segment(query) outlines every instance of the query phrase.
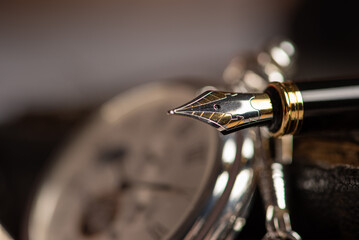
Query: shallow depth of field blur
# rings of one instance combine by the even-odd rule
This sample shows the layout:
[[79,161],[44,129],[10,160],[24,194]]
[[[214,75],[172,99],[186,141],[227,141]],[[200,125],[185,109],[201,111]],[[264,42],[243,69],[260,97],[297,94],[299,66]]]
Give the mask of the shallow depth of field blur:
[[4,1],[0,2],[0,192],[0,222],[17,239],[22,236],[30,197],[34,193],[38,179],[44,167],[68,138],[86,119],[92,110],[124,89],[146,82],[160,81],[187,78],[220,82],[225,68],[233,57],[260,49],[275,37],[287,37],[297,43],[299,55],[296,78],[305,78],[356,74],[359,61],[359,29],[354,4],[330,1],[240,0],[215,1],[211,0],[67,0],[63,1],[27,0]]
[[258,49],[275,35],[284,35],[287,27],[288,15],[293,11],[294,3],[290,4],[280,1],[249,0],[209,1],[197,0],[193,1],[133,0],[111,1],[83,0],[67,1],[20,0],[0,3],[0,120],[30,108],[47,108],[57,106],[85,104],[91,101],[103,100],[114,94],[122,87],[138,83],[182,77],[195,77],[205,79],[220,79],[224,68],[231,58],[241,52]]

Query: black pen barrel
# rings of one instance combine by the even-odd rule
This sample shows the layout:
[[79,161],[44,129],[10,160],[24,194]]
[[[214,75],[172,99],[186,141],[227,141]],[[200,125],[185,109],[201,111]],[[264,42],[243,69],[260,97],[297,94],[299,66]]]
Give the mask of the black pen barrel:
[[353,79],[340,79],[320,81],[302,82],[295,82],[301,94],[303,101],[303,108],[304,112],[303,119],[303,123],[300,132],[304,132],[316,130],[335,129],[351,129],[359,127],[359,78]]

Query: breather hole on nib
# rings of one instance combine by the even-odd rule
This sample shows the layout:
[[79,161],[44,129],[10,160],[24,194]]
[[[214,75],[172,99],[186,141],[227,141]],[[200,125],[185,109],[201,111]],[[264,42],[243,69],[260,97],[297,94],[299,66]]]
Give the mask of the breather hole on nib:
[[214,110],[218,110],[222,107],[218,104],[214,104],[213,106]]

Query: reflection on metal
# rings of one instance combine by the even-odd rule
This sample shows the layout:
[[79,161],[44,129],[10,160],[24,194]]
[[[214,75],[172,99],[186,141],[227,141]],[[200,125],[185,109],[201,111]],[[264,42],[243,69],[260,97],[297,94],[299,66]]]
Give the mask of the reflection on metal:
[[284,181],[283,176],[284,178],[283,172],[283,168],[282,164],[278,163],[273,163],[271,167],[272,169],[272,178],[274,187],[274,191],[276,196],[277,202],[277,204],[280,209],[284,209],[286,208],[285,193],[285,188]]
[[301,93],[296,85],[292,82],[288,81],[283,83],[275,82],[277,83],[269,83],[267,91],[275,91],[280,97],[281,101],[282,119],[281,126],[271,134],[275,137],[282,136],[288,134],[294,134],[300,130],[302,123],[304,114],[303,107],[303,99]]
[[[261,134],[258,128],[251,130],[245,129],[237,133],[235,138],[224,138],[224,150],[229,149],[230,154],[234,154],[233,148],[226,147],[226,143],[233,146],[233,140],[237,141],[237,155],[234,161],[232,156],[230,165],[226,165],[229,173],[228,181],[221,197],[211,201],[213,208],[210,213],[206,212],[197,222],[202,224],[189,239],[231,239],[241,230],[244,224],[255,185],[254,171],[259,168],[261,173],[258,179],[266,209],[267,216],[266,223],[268,233],[264,239],[269,239],[274,236],[279,238],[300,239],[299,235],[291,230],[290,220],[285,197],[286,190],[282,163],[291,161],[292,145],[292,138],[286,138],[282,141],[276,140],[276,151],[274,160],[269,157],[269,149],[266,144],[270,137],[266,134]],[[289,74],[295,57],[295,47],[288,41],[280,41],[270,47],[264,52],[255,57],[244,60],[239,58],[233,60],[224,72],[223,77],[227,84],[231,86],[231,90],[245,92],[263,92],[269,82],[274,81],[283,82]],[[181,108],[193,117],[216,126],[222,131],[229,131],[230,128],[239,125],[230,125],[234,122],[229,121],[222,125],[220,121],[211,122],[213,116],[207,116],[203,113],[206,108],[213,113],[213,107],[217,105],[217,112],[227,110],[233,116],[240,115],[238,107],[222,105],[219,99],[211,99],[212,95],[208,92]],[[270,101],[261,101],[259,95],[254,94],[250,99],[252,109],[266,109],[266,104],[271,104]],[[196,110],[202,110],[200,114],[195,113]],[[237,97],[229,94],[225,97]],[[260,116],[266,116],[263,111]],[[248,107],[245,103],[241,107]],[[226,162],[222,159],[222,164]]]
[[[272,43],[263,51],[256,55],[249,55],[242,57],[236,57],[228,65],[223,74],[223,78],[226,83],[231,86],[232,90],[238,92],[263,92],[269,81],[284,81],[292,73],[294,62],[296,58],[296,52],[294,44],[287,40],[280,40]],[[284,62],[284,65],[279,64]]]
[[256,88],[262,84],[264,80],[261,76],[250,70],[246,71],[243,77],[243,82],[248,86],[253,87],[251,88]]
[[252,159],[254,156],[255,151],[254,144],[254,139],[248,137],[244,139],[241,152],[243,159]]
[[269,76],[269,81],[272,82],[282,82],[284,81],[284,77],[283,76],[280,72],[274,71],[270,73]]
[[[267,233],[263,239],[286,239],[299,240],[300,236],[292,230],[285,196],[286,188],[282,163],[290,163],[292,151],[292,138],[286,137],[282,140],[275,140],[276,153],[270,154],[268,144],[271,136],[257,128],[239,130],[235,135],[223,137],[222,170],[218,175],[214,190],[201,215],[185,237],[185,239],[208,239],[212,240],[223,239],[233,239],[245,224],[255,186],[258,180],[266,210],[266,223]],[[252,92],[263,92],[269,81],[275,80],[283,82],[292,66],[296,48],[288,41],[281,41],[268,48],[266,53],[262,53],[248,61],[238,58],[234,59],[224,72],[223,78],[233,91]],[[230,129],[243,121],[238,106],[225,106],[220,100],[230,97],[234,98],[238,96],[231,93],[209,91],[185,105],[171,112],[186,115],[208,123],[222,131]],[[265,109],[271,102],[261,101],[259,95],[254,94],[245,101],[251,100],[251,106],[244,104],[240,107],[247,107],[251,109]],[[215,113],[221,114],[221,110],[231,113],[231,117],[225,123]],[[233,116],[238,116],[238,122],[233,123]],[[255,176],[256,171],[261,172],[256,180]],[[213,114],[213,108],[218,111]],[[210,111],[212,115],[205,115]]]
[[[286,193],[285,178],[282,164],[290,164],[292,160],[293,137],[290,135],[275,140],[275,153],[272,153],[273,159],[269,157],[271,155],[269,151],[269,141],[270,137],[267,130],[258,128],[253,130],[256,136],[255,144],[256,148],[255,167],[260,173],[258,177],[258,183],[260,188],[266,211],[266,223],[267,233],[262,240],[287,239],[298,240],[300,237],[296,232],[292,231],[285,195]],[[282,82],[291,74],[296,54],[295,45],[287,40],[283,40],[270,45],[266,50],[253,57],[247,57],[246,59],[238,58],[233,59],[224,73],[224,79],[235,91],[242,92],[260,92],[264,91],[268,83],[273,81]],[[242,154],[247,154],[244,148]]]
[[288,67],[291,63],[292,65],[292,58],[295,53],[295,49],[294,44],[286,40],[279,43],[278,46],[273,46],[270,50],[270,52],[271,56],[278,65],[284,68]]
[[231,136],[229,136],[227,140],[224,143],[222,154],[222,161],[225,163],[229,164],[233,163],[236,157],[237,152],[237,148],[235,139]]
[[273,117],[272,105],[269,96],[265,93],[260,93],[256,94],[252,93],[248,94],[240,94],[228,92],[216,91],[207,91],[197,97],[184,105],[169,111],[169,114],[174,115],[180,115],[193,118],[209,124],[224,134],[227,134],[237,130],[252,126],[261,124],[270,121]]
[[224,136],[222,142],[223,146],[222,158],[221,162],[222,166],[222,170],[217,176],[217,180],[211,196],[207,201],[207,203],[201,214],[197,219],[195,224],[183,239],[221,239],[230,236],[236,232],[240,231],[244,225],[254,191],[255,187],[254,174],[253,168],[254,160],[254,148],[253,139],[255,136],[251,130],[245,130],[239,135]]
[[239,200],[243,195],[247,189],[249,184],[253,177],[253,170],[251,169],[244,169],[237,175],[230,198],[229,198],[231,202],[235,202]]
[[[297,240],[301,239],[299,235],[292,230],[289,213],[287,207],[285,177],[282,163],[289,160],[282,159],[287,156],[284,148],[291,139],[289,138],[284,141],[281,138],[273,139],[275,146],[275,153],[270,153],[269,147],[269,138],[262,134],[262,145],[266,147],[258,163],[259,170],[262,174],[259,180],[259,185],[264,202],[266,213],[266,225],[267,233],[263,238],[263,240],[285,239]],[[270,157],[274,154],[274,158]]]
[[289,215],[288,211],[285,209],[281,209],[276,206],[269,205],[266,210],[266,225],[267,231],[266,235],[261,239],[264,240],[275,240],[279,239],[292,240],[300,240],[301,238],[298,233],[292,231]]
[[275,158],[276,156],[276,162],[281,163],[287,165],[292,163],[293,151],[293,135],[286,135],[281,137],[280,144],[276,144],[276,153]]
[[285,67],[289,66],[290,62],[290,57],[284,50],[284,49],[277,47],[273,47],[271,50],[271,55],[276,62],[281,66]]
[[302,93],[304,100],[305,98],[307,103],[308,102],[323,101],[323,102],[327,101],[352,99],[355,95],[357,96],[359,92],[359,86],[342,86],[344,87],[331,88],[327,88],[302,91],[304,92]]
[[243,130],[237,138],[236,144],[238,149],[236,159],[230,171],[231,174],[226,191],[216,205],[212,214],[215,220],[211,223],[209,228],[204,228],[205,231],[199,234],[196,239],[231,239],[241,230],[245,223],[245,219],[248,214],[251,201],[255,189],[254,172],[253,164],[255,156],[247,153],[254,152],[254,149],[249,149],[254,147],[253,141],[255,136],[251,130]]
[[281,41],[279,45],[280,45],[280,48],[284,50],[289,56],[289,57],[293,57],[293,55],[294,55],[296,51],[294,46],[293,43],[287,40],[283,40],[285,41]]
[[222,172],[218,177],[216,181],[216,183],[213,190],[213,196],[217,198],[221,196],[223,193],[227,185],[229,176],[228,177],[228,172],[224,171],[226,172]]
[[[270,153],[268,132],[261,130],[261,143],[264,148],[262,156],[259,161],[259,168],[263,173],[259,180],[259,184],[266,211],[266,225],[267,233],[262,240],[286,239],[297,240],[302,239],[297,233],[292,230],[289,213],[287,208],[286,193],[285,177],[283,169],[283,164],[290,164],[292,160],[293,136],[286,136],[272,140],[274,143],[275,153]],[[271,61],[267,63],[267,72],[269,81],[274,80],[280,82],[284,82],[286,76],[290,75],[291,68],[295,59],[295,46],[290,42],[285,40],[273,45],[270,49]],[[294,120],[289,116],[290,126],[282,126],[278,132],[283,131],[291,131],[287,129],[294,129],[294,131],[300,127],[302,116],[302,102],[301,97],[296,94],[296,90],[291,87],[291,85],[285,82],[277,85],[290,87],[285,87],[291,93],[284,97],[289,101],[295,103],[300,102],[297,104],[284,104],[283,108],[288,110],[284,114],[289,113],[290,116],[293,112]],[[279,67],[276,69],[270,66],[273,64]],[[272,71],[269,71],[270,67]]]

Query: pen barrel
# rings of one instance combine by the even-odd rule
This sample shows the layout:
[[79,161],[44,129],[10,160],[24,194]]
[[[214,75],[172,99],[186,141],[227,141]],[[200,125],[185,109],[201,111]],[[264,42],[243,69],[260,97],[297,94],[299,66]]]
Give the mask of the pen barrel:
[[304,82],[297,82],[295,83],[302,96],[303,106],[303,123],[300,132],[317,131],[336,129],[351,129],[359,127],[359,78],[355,79],[339,79],[322,81]]

